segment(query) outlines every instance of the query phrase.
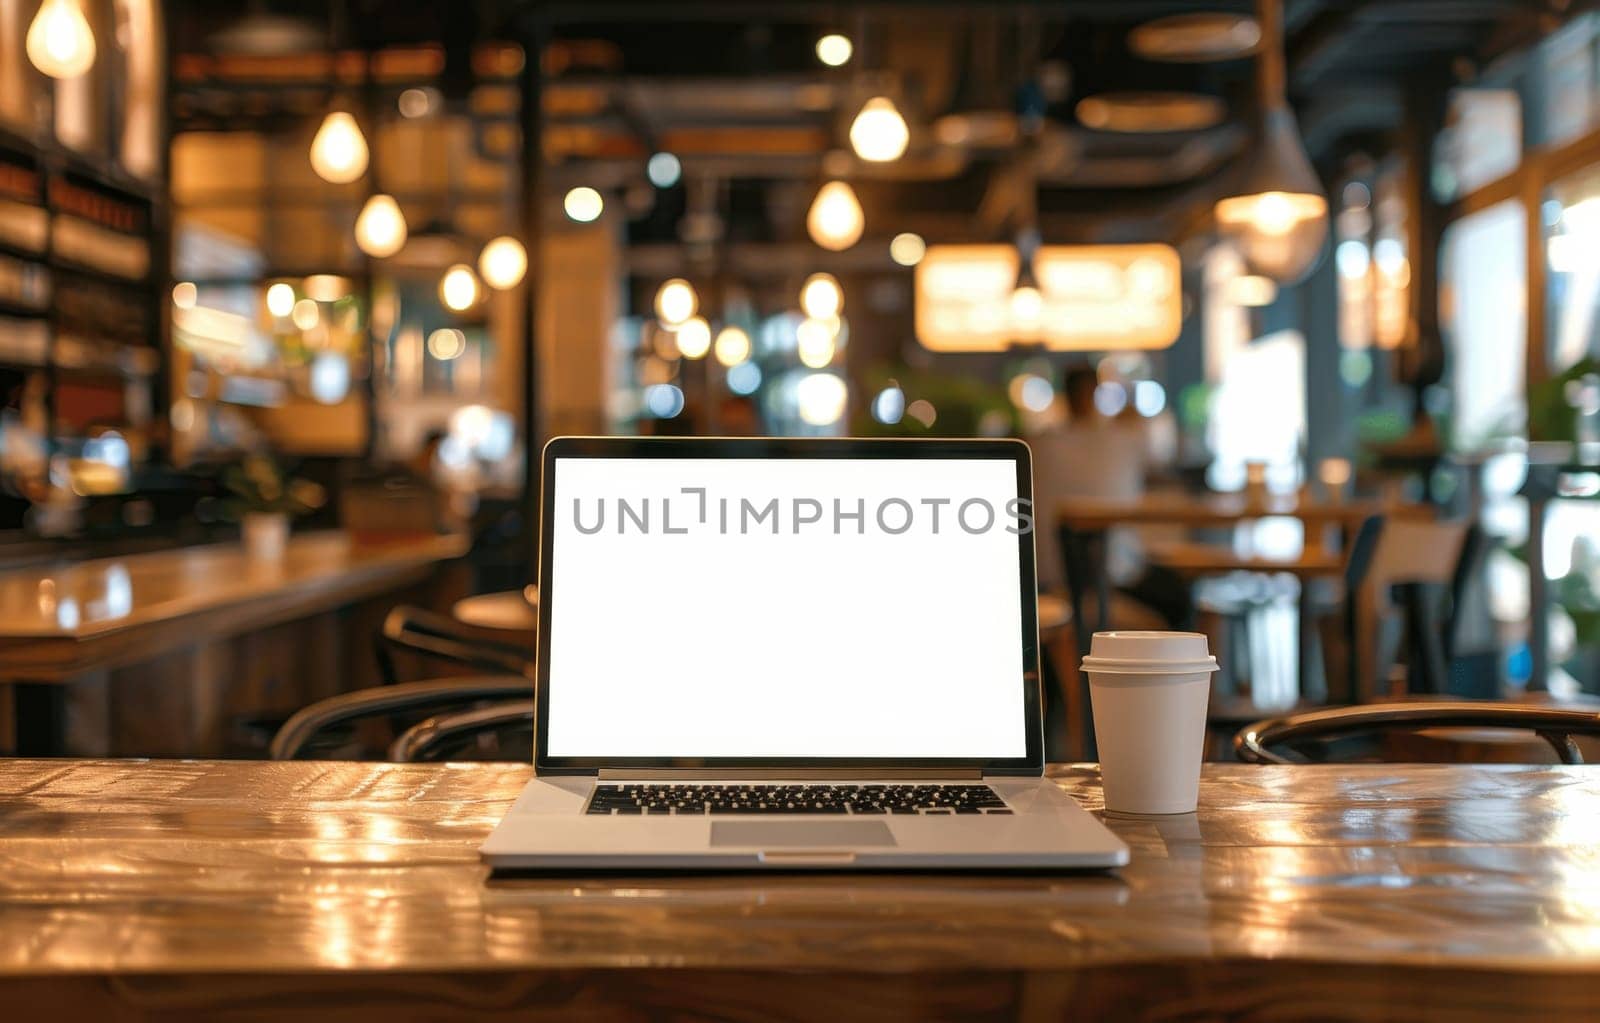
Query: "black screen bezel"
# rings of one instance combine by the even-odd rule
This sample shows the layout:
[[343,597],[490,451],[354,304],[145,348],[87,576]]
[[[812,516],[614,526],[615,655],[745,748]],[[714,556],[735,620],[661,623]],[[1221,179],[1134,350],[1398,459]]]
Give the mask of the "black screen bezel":
[[984,759],[962,758],[711,757],[705,758],[643,757],[553,757],[548,754],[548,722],[549,667],[544,652],[551,630],[551,607],[557,596],[548,577],[553,558],[554,468],[559,458],[788,459],[990,459],[1011,461],[1015,467],[1018,497],[1032,505],[1031,452],[1022,441],[1007,439],[883,439],[558,437],[547,442],[542,454],[538,627],[536,650],[535,770],[540,775],[590,775],[602,769],[630,770],[643,769],[680,770],[923,769],[977,770],[996,775],[1042,775],[1044,764],[1042,702],[1037,613],[1037,581],[1033,530],[1018,531],[1018,544],[1023,664],[1025,755],[1019,758]]

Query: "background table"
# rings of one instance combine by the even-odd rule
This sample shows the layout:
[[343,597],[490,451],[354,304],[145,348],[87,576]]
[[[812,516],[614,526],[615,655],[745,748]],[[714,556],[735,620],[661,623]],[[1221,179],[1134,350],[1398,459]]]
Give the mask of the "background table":
[[[15,694],[0,710],[0,747],[26,754],[66,753],[221,753],[226,714],[235,698],[283,704],[286,711],[361,683],[379,620],[399,596],[427,586],[440,566],[466,553],[465,537],[429,535],[366,539],[331,531],[292,537],[283,560],[252,560],[238,544],[218,544],[0,573],[0,694]],[[340,613],[349,609],[371,610],[353,618]]]
[[[0,761],[0,1003],[30,1018],[229,1020],[450,1018],[537,1020],[719,1016],[785,1018],[1188,1018],[1581,1019],[1600,1015],[1600,769],[1345,766],[1280,768],[1207,765],[1199,815],[1107,821],[1133,848],[1133,863],[1117,875],[929,875],[564,876],[488,881],[474,851],[532,773],[525,766],[292,763]],[[1101,804],[1093,766],[1061,766],[1052,775],[1092,810]]]

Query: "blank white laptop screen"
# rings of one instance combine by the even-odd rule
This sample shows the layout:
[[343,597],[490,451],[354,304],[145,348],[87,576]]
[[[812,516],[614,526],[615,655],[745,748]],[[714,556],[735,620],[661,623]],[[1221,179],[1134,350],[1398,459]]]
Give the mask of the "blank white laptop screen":
[[548,661],[547,753],[554,757],[1020,758],[1026,755],[1018,530],[1025,527],[1014,462],[1007,459],[649,459],[560,457],[554,460],[552,546],[545,581],[549,620],[540,655]]

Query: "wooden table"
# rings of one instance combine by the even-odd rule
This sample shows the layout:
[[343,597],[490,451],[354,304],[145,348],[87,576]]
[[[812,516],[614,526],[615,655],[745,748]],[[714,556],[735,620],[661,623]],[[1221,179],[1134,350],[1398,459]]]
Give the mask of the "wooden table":
[[1229,547],[1218,544],[1183,542],[1151,544],[1144,555],[1150,563],[1160,565],[1186,577],[1246,572],[1270,574],[1289,574],[1303,580],[1339,576],[1345,569],[1343,557],[1315,548],[1309,548],[1292,558],[1241,555]]
[[[292,538],[283,561],[252,561],[237,544],[220,544],[0,573],[0,683],[10,683],[15,695],[14,742],[20,753],[57,754],[66,746],[67,690],[87,673],[150,662],[204,644],[315,616],[425,579],[437,564],[463,555],[468,544],[464,537],[431,535],[358,542],[342,532],[320,532]],[[177,664],[165,663],[166,680],[186,674]],[[176,731],[182,723],[171,720],[165,726]]]
[[[1198,815],[1106,821],[1133,847],[1133,863],[1116,875],[959,875],[565,876],[489,881],[474,851],[531,774],[521,765],[394,765],[341,763],[0,761],[0,1000],[18,1020],[531,1020],[679,1018],[848,1019],[1327,1019],[1600,1019],[1600,770],[1589,768],[1411,766],[1267,767],[1207,765]],[[1096,768],[1054,767],[1059,783],[1094,811],[1101,805]]]
[[1300,501],[1291,495],[1276,495],[1261,504],[1253,504],[1241,493],[1209,493],[1201,495],[1174,493],[1151,493],[1132,500],[1118,500],[1082,497],[1064,499],[1056,505],[1057,523],[1082,531],[1102,530],[1123,525],[1177,525],[1195,528],[1219,528],[1267,517],[1293,517],[1305,522],[1308,532],[1331,525],[1353,528],[1372,515],[1385,513],[1391,509],[1379,501],[1357,500],[1334,503]]

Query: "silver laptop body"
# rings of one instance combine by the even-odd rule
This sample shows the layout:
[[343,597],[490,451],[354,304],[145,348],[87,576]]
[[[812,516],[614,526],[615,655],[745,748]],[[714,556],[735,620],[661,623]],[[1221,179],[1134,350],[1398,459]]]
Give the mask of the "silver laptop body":
[[557,438],[543,452],[535,777],[480,851],[495,869],[885,869],[1110,868],[1127,863],[1128,848],[1044,776],[1030,456],[1016,441]]

